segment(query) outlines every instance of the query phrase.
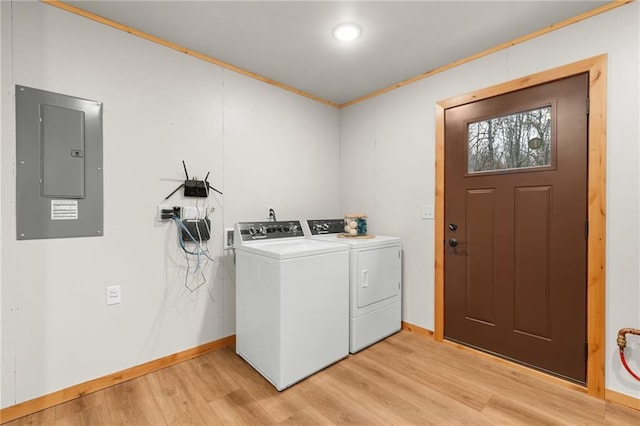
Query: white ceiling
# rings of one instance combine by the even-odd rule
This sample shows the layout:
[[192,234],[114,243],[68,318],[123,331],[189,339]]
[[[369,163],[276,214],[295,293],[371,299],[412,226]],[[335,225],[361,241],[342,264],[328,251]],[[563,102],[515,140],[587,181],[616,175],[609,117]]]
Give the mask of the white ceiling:
[[[214,58],[337,104],[342,104],[405,80],[597,8],[610,1],[579,0],[443,1],[152,1],[117,1],[85,0],[66,3]],[[361,38],[350,44],[338,42],[331,37],[332,27],[346,20],[357,23],[364,29]]]

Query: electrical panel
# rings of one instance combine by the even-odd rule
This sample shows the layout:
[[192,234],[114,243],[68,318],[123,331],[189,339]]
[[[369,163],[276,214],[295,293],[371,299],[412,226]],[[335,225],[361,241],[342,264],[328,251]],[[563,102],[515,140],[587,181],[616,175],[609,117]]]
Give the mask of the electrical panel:
[[102,103],[23,86],[16,86],[16,188],[17,240],[98,236],[103,236],[103,172]]

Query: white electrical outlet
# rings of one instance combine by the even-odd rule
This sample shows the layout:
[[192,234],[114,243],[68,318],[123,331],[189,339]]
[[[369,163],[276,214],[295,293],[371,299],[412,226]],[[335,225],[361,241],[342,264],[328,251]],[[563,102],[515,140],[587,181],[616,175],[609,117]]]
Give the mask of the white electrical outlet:
[[434,206],[432,205],[423,205],[422,208],[422,214],[421,218],[424,219],[434,219],[435,217]]
[[108,286],[106,289],[106,304],[109,305],[117,304],[121,303],[121,287],[118,285],[114,286]]
[[273,206],[271,205],[267,205],[266,208],[266,216],[267,220],[271,220],[272,218],[270,214],[271,210],[274,210],[274,214],[275,214],[275,210]]

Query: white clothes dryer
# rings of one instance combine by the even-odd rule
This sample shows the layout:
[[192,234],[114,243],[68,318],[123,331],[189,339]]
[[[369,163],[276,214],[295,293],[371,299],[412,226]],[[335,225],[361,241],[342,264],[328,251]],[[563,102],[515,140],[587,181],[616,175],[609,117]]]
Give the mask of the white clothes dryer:
[[344,233],[344,219],[321,219],[319,220],[307,220],[303,223],[305,235],[312,240],[338,243],[348,246],[350,250],[350,265],[349,270],[350,292],[349,321],[350,336],[349,351],[355,353],[393,334],[401,329],[401,269],[402,259],[400,238],[387,236],[347,237]]
[[326,241],[316,241],[305,238],[300,221],[246,222],[235,224],[234,239],[236,247],[236,352],[280,391],[349,355],[349,254],[347,246]]

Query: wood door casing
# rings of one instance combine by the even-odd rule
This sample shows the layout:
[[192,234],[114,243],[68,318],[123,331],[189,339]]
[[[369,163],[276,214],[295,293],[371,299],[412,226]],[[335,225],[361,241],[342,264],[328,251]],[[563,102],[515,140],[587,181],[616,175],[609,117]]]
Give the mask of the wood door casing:
[[[587,118],[588,74],[583,74],[449,109],[445,113],[445,179],[448,190],[445,199],[445,221],[458,223],[458,230],[445,229],[445,239],[456,238],[460,241],[458,247],[445,249],[445,338],[482,349],[581,383],[586,382],[586,262]],[[467,173],[467,123],[546,106],[551,105],[555,153],[550,167],[476,173]]]
[[[606,270],[605,254],[606,242],[606,200],[607,84],[607,55],[603,54],[482,89],[448,98],[437,102],[435,110],[436,123],[435,136],[435,179],[434,297],[434,339],[441,343],[444,339],[444,194],[446,189],[444,183],[444,111],[448,108],[554,80],[583,72],[588,72],[590,89],[589,110],[588,202],[588,215],[589,227],[587,257],[587,339],[588,343],[587,384],[583,387],[548,375],[542,374],[549,381],[562,383],[569,388],[586,391],[591,395],[600,399],[605,399],[609,393],[605,386],[605,304]],[[540,376],[536,370],[525,370],[536,376]],[[462,350],[467,347],[459,346]]]

